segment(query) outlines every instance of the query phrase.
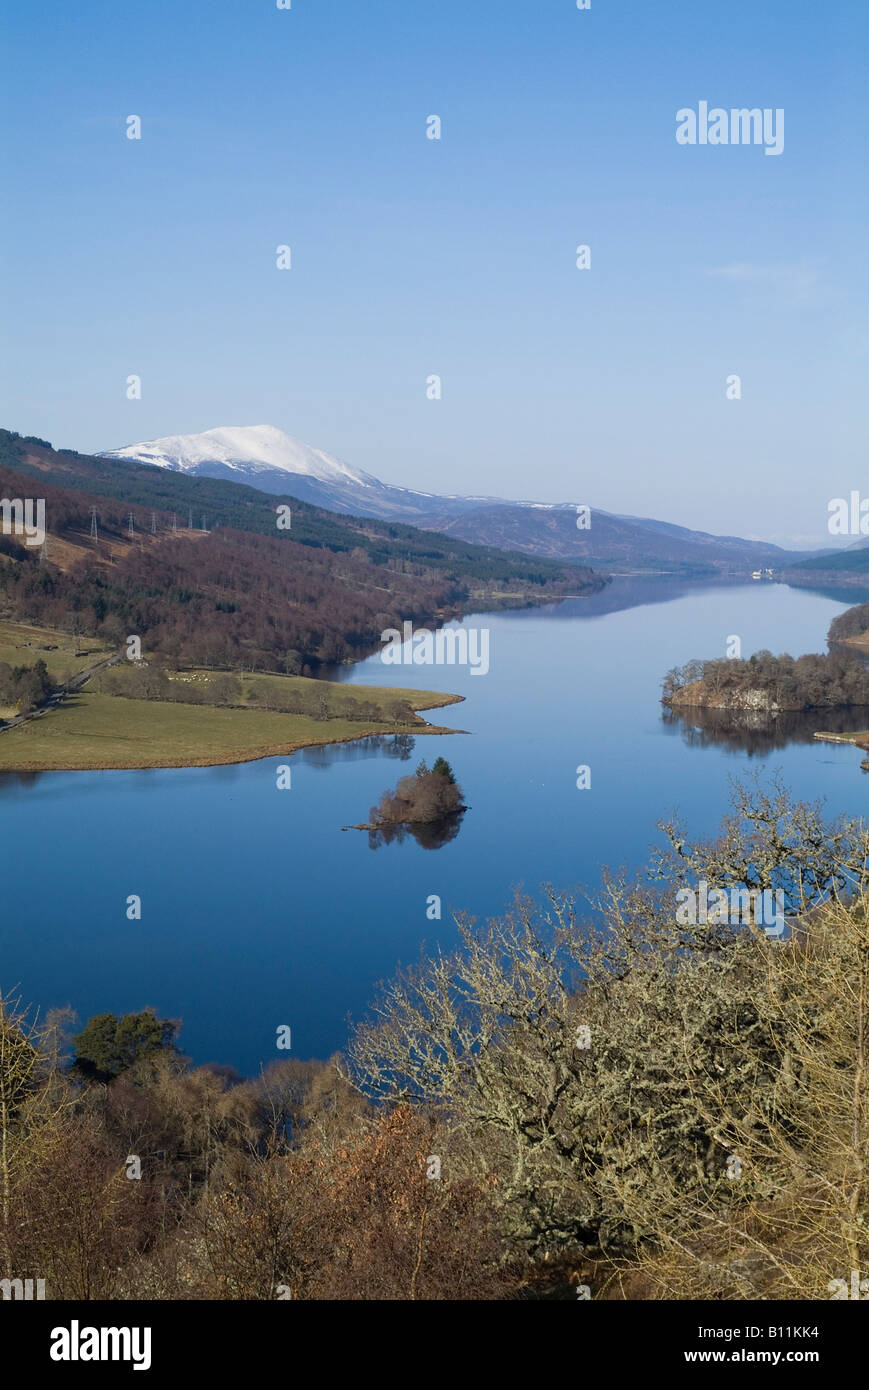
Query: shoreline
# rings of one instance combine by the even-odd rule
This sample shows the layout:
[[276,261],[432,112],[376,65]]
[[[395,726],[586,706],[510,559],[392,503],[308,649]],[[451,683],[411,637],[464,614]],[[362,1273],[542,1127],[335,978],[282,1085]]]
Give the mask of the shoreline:
[[[60,759],[22,760],[14,764],[0,764],[0,776],[31,773],[170,770],[239,765],[272,757],[289,756],[306,748],[349,743],[372,737],[387,737],[405,734],[424,736],[462,734],[468,731],[431,724],[424,720],[419,724],[394,727],[368,726],[356,732],[340,734],[333,733],[318,737],[293,738],[249,748],[229,748],[219,753],[197,756],[145,758],[140,755],[130,759],[108,757],[105,761],[94,759],[84,765]],[[432,699],[418,704],[410,702],[415,712],[442,708],[465,701],[465,696],[432,691]],[[413,692],[419,697],[427,692]]]
[[[860,730],[850,734],[841,734],[821,731],[815,732],[813,736],[816,741],[821,742],[852,746],[865,755],[869,755],[869,730]],[[860,767],[869,772],[869,756],[864,756]]]

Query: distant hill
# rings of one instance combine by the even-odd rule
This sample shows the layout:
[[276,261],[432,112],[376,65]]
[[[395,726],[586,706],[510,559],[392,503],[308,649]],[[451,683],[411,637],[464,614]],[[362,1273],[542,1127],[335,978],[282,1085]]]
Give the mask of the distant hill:
[[613,514],[591,507],[589,529],[577,528],[577,507],[496,505],[472,510],[457,518],[437,517],[424,524],[438,527],[444,534],[541,557],[568,559],[592,565],[608,572],[626,573],[661,572],[686,575],[745,576],[756,569],[770,568],[777,572],[793,562],[798,552],[790,552],[771,544],[696,531],[669,523]]
[[168,472],[248,483],[271,493],[293,496],[333,511],[409,523],[467,542],[554,560],[565,560],[623,573],[663,572],[688,576],[740,576],[759,568],[779,570],[803,556],[771,544],[701,532],[657,520],[619,515],[592,508],[590,531],[576,529],[577,503],[588,504],[587,496],[571,503],[551,504],[486,497],[442,495],[392,486],[269,425],[245,427],[222,427],[197,434],[169,436],[107,451],[103,456],[116,461],[150,463]]
[[851,587],[862,590],[869,589],[869,545],[862,541],[837,552],[825,552],[793,562],[784,570],[783,578],[791,585],[816,587],[825,584]]
[[413,525],[382,522],[363,517],[336,514],[299,500],[289,488],[281,494],[268,495],[253,486],[201,476],[188,476],[144,465],[53,448],[47,441],[0,429],[0,465],[73,491],[85,491],[97,498],[103,496],[176,515],[180,525],[192,515],[194,527],[198,527],[204,514],[209,529],[219,525],[270,536],[276,535],[276,506],[282,502],[292,505],[291,539],[302,545],[322,546],[338,552],[361,547],[375,563],[416,563],[466,581],[472,587],[492,579],[507,584],[539,586],[562,585],[571,592],[581,592],[585,586],[599,587],[602,579],[590,576],[587,567],[542,560],[536,562],[493,548],[421,532]]
[[861,544],[836,552],[827,552],[794,563],[791,568],[813,572],[820,570],[839,573],[863,574],[869,572],[869,548]]

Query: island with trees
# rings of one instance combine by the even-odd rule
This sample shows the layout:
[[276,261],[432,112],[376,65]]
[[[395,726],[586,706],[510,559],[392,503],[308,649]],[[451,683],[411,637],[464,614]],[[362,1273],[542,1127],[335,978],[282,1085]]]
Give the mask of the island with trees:
[[424,760],[420,761],[414,774],[402,779],[393,792],[386,792],[377,806],[371,808],[370,818],[373,828],[380,828],[385,825],[430,823],[466,810],[462,791],[448,762],[442,757],[438,757],[430,770]]
[[776,656],[762,649],[746,660],[734,659],[692,660],[682,667],[672,668],[664,678],[662,702],[672,708],[686,707],[759,712],[772,715],[782,712],[869,705],[869,672],[857,658],[837,654],[810,654],[795,658],[787,654]]
[[343,828],[367,830],[372,848],[404,839],[409,834],[424,848],[438,848],[457,836],[462,816],[467,809],[462,790],[449,763],[442,757],[438,757],[430,769],[424,760],[420,761],[414,773],[401,779],[394,790],[384,792],[378,804],[370,809],[368,822]]

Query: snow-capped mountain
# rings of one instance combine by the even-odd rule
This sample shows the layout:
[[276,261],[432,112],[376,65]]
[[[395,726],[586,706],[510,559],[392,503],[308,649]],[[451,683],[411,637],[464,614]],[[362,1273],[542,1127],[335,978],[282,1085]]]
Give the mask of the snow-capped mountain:
[[377,480],[319,449],[312,447],[272,426],[261,425],[248,427],[220,427],[197,434],[168,436],[104,452],[103,457],[128,459],[184,472],[211,474],[209,469],[220,466],[232,473],[251,475],[265,471],[306,476],[322,482],[362,486],[377,485]]
[[267,492],[292,496],[335,511],[385,518],[419,519],[433,513],[455,515],[481,503],[498,499],[441,497],[389,485],[327,453],[290,436],[274,426],[260,425],[247,427],[220,427],[196,434],[169,436],[100,452],[100,457],[122,459],[193,474],[247,483]]

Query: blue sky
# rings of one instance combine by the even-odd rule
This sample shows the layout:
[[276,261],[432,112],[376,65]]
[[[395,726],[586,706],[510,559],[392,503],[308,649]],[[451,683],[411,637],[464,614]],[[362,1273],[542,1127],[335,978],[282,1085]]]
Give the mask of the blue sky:
[[[440,0],[295,0],[287,12],[268,0],[153,0],[144,5],[12,1],[4,21],[3,178],[8,210],[0,236],[4,320],[0,422],[85,451],[222,425],[273,424],[391,482],[432,490],[575,501],[710,529],[811,545],[826,541],[827,500],[861,487],[866,477],[866,71],[869,7],[854,0],[733,0],[729,2],[597,0],[584,12],[571,0]],[[699,104],[785,109],[785,147],[777,158],[757,146],[678,146],[675,112]],[[292,246],[292,270],[275,269],[277,245]],[[125,399],[128,374],[142,376],[142,400]],[[576,270],[575,246],[591,246],[591,269]],[[726,400],[726,377],[741,376],[742,400]],[[129,114],[142,117],[142,140],[125,138]],[[426,399],[428,375],[442,377],[442,400]],[[442,140],[426,139],[426,118],[441,117]]]

